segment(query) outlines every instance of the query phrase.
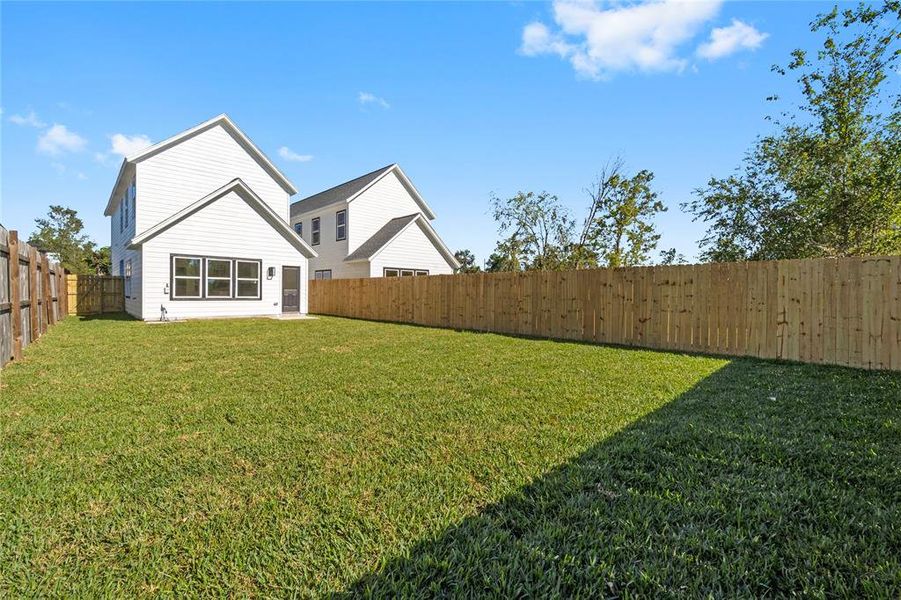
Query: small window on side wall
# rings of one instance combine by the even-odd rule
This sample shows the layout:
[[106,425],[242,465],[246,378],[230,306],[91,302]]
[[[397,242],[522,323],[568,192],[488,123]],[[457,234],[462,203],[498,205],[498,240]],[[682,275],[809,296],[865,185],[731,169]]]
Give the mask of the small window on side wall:
[[332,280],[332,271],[329,269],[326,270],[316,270],[314,273],[314,280]]
[[416,276],[427,276],[429,275],[429,271],[427,270],[416,270],[415,273]]
[[336,241],[341,241],[346,239],[346,227],[347,229],[346,217],[347,213],[346,210],[341,210],[336,212]]
[[399,275],[399,271],[398,269],[390,268],[385,268],[383,273],[385,278],[386,277],[398,277]]
[[311,237],[312,235],[311,244],[314,245],[318,245],[320,242],[320,217],[312,218],[311,231]]
[[297,234],[297,235],[302,237],[303,233],[303,224],[302,222],[298,222],[294,224],[294,230]]

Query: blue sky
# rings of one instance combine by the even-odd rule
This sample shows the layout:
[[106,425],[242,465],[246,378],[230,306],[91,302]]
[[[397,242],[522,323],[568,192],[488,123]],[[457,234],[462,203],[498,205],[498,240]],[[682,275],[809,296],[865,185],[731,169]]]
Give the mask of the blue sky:
[[692,3],[673,7],[669,2],[578,5],[559,3],[273,3],[269,4],[1,3],[0,171],[0,223],[27,233],[52,203],[76,208],[94,240],[109,243],[109,224],[102,214],[123,151],[164,138],[226,111],[299,187],[299,198],[392,162],[399,162],[437,213],[436,227],[452,249],[470,248],[484,261],[498,236],[488,211],[490,194],[508,197],[519,190],[552,191],[580,217],[587,203],[584,191],[610,157],[621,155],[630,169],[650,168],[656,175],[655,186],[669,211],[658,218],[662,248],[674,247],[692,258],[704,229],[678,208],[711,175],[728,175],[766,124],[764,117],[776,108],[764,98],[776,92],[788,101],[797,96],[792,81],[769,72],[772,63],[785,63],[791,48],[816,45],[807,23],[828,5],[809,2]]

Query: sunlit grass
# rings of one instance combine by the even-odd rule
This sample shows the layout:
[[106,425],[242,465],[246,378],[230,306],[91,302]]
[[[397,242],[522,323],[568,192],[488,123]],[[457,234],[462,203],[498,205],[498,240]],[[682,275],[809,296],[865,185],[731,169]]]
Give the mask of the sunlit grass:
[[[898,549],[899,449],[899,376],[612,348],[324,318],[310,321],[236,320],[153,325],[123,320],[66,320],[30,349],[26,359],[3,370],[0,406],[0,595],[154,595],[158,594],[315,595],[344,591],[391,596],[457,588],[461,593],[595,590],[592,594],[721,589],[760,593],[767,582],[823,592],[832,581],[852,590],[886,591],[901,579]],[[784,525],[777,541],[755,533],[764,516]],[[788,553],[809,570],[773,571],[772,564]],[[854,515],[852,529],[839,515]]]

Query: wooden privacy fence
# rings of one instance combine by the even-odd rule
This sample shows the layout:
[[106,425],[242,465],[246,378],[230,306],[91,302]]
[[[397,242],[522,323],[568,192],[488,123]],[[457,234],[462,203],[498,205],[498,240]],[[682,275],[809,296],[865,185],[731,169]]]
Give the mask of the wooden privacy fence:
[[116,276],[84,275],[69,274],[67,280],[68,308],[69,314],[86,315],[121,312],[125,311],[124,278]]
[[19,239],[17,230],[8,231],[0,225],[0,367],[11,360],[21,358],[23,349],[42,335],[49,327],[65,317],[67,313],[67,296],[59,291],[65,289],[65,270],[58,264],[49,260],[47,256]]
[[901,256],[830,259],[817,259],[583,270],[559,272],[491,273],[441,276],[310,281],[309,311],[313,313],[454,328],[665,349],[835,364],[872,369],[901,369]]

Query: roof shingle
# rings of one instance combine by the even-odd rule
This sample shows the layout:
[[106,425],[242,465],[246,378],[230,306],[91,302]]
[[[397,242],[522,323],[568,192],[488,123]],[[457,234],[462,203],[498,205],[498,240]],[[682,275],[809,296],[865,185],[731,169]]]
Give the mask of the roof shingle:
[[298,214],[318,209],[349,198],[353,196],[396,165],[392,164],[315,194],[292,203],[290,207],[290,214],[292,218]]
[[381,228],[355,250],[345,258],[345,261],[351,261],[368,259],[373,255],[392,239],[411,222],[420,216],[420,212],[409,215],[396,218],[389,221]]

